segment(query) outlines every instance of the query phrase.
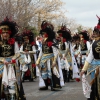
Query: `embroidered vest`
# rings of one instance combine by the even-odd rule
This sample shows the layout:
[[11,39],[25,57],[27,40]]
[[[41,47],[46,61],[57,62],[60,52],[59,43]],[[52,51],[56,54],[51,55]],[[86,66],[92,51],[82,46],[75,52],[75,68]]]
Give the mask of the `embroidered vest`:
[[24,44],[23,47],[23,51],[27,50],[28,51],[32,51],[32,45],[30,44]]
[[46,43],[42,45],[42,51],[44,54],[53,53],[52,46],[49,47]]
[[81,48],[81,51],[82,55],[86,55],[86,53],[88,49],[87,48],[87,44],[86,43],[82,43],[80,44]]
[[2,44],[0,46],[0,57],[6,57],[13,56],[15,54],[14,51],[14,45],[11,45],[6,42],[8,41],[1,41]]

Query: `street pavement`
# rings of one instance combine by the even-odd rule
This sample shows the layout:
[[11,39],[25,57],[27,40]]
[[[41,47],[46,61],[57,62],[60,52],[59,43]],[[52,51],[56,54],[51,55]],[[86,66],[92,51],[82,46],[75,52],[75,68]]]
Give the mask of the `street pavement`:
[[70,81],[69,83],[65,83],[65,85],[64,88],[63,86],[61,90],[57,91],[51,91],[50,88],[50,86],[48,90],[41,90],[43,91],[39,90],[38,83],[39,85],[39,82],[37,78],[34,82],[25,81],[23,84],[25,93],[27,100],[88,100],[84,97],[82,89],[82,84],[81,82],[77,82],[74,80]]

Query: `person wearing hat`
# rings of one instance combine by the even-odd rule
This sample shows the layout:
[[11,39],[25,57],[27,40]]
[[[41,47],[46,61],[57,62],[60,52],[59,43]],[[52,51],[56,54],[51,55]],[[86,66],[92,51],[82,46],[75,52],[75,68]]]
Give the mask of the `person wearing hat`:
[[82,68],[85,61],[86,57],[87,56],[90,49],[89,35],[87,31],[85,30],[83,30],[79,33],[80,37],[80,45],[81,59],[81,68]]
[[13,21],[11,21],[7,16],[0,24],[0,99],[11,100],[26,100],[22,84],[21,79],[20,72],[20,68],[21,67],[17,66],[17,60],[20,56],[19,52],[18,54],[19,49],[18,45],[14,38],[14,35],[18,32],[18,28],[16,23]]
[[70,48],[71,38],[72,40],[71,35],[71,31],[64,25],[62,25],[60,30],[57,31],[59,39],[60,39],[59,42],[59,48],[61,52],[62,57],[61,55],[61,61],[60,61],[63,74],[64,82],[69,82],[71,78],[71,74],[70,71],[71,73],[70,66],[71,68],[70,64],[71,66],[71,61]]
[[65,82],[69,82],[69,81],[74,79],[75,77],[76,81],[80,81],[78,73],[79,72],[78,69],[76,60],[74,56],[73,49],[72,39],[71,32],[65,25],[62,25],[60,30],[57,32],[59,36],[61,39],[61,41],[59,45],[61,45],[59,47],[62,54],[61,59],[61,63],[63,74],[64,80]]
[[[52,24],[46,21],[43,21],[41,25],[41,29],[40,33],[42,36],[43,37],[42,42],[42,47],[41,49],[37,60],[36,63],[39,67],[40,71],[39,82],[40,82],[39,84],[40,90],[47,90],[48,88],[49,85],[51,87],[51,91],[56,89],[60,89],[61,88],[60,83],[60,76],[58,71],[57,60],[57,54],[58,56],[57,49],[58,49],[57,46],[57,41],[55,39],[55,35],[54,28]],[[44,82],[44,84],[40,83],[43,82]],[[42,80],[44,81],[41,81]]]
[[23,66],[21,63],[23,62],[20,62],[21,66],[22,70],[22,78],[23,82],[26,80],[33,81],[36,77],[36,67],[35,62],[37,57],[36,56],[37,51],[36,44],[34,38],[34,33],[29,30],[25,30],[22,34],[23,40],[23,42],[20,48],[20,53],[24,55],[22,55],[23,57],[22,58],[24,59],[21,59],[25,61],[25,63]]
[[79,34],[74,34],[73,38],[72,36],[73,40],[72,38],[74,45],[73,46],[73,50],[75,58],[77,62],[78,68],[80,68],[80,38]]
[[92,80],[90,84],[91,86],[91,90],[92,90],[90,94],[90,98],[87,99],[90,100],[100,100],[100,67],[99,69],[100,63],[100,44],[99,46],[100,42],[100,18],[97,16],[99,20],[98,24],[96,25],[98,26],[95,26],[93,31],[93,35],[95,39],[95,40],[92,44],[92,48],[91,46],[90,51],[86,59],[85,63],[83,67],[80,75],[83,76],[87,70],[87,72],[88,76],[91,72],[91,80]]

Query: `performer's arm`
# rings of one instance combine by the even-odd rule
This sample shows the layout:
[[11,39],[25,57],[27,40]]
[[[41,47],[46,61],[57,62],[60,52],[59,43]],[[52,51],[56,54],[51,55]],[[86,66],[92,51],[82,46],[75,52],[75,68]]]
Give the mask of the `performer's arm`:
[[5,59],[4,57],[0,57],[0,63],[4,63]]
[[91,63],[94,58],[92,50],[92,47],[91,49],[88,56],[87,57],[85,63],[81,72],[81,77],[85,72],[85,70],[86,72],[88,68],[90,63]]
[[36,64],[37,66],[40,62],[42,55],[43,53],[41,48],[39,54],[37,61],[36,60]]
[[36,46],[32,46],[32,51],[29,51],[29,53],[31,53],[35,54],[37,51],[35,47]]
[[20,57],[19,48],[17,41],[16,43],[15,41],[15,47],[14,48],[15,54],[12,59],[13,60],[14,60]]
[[58,46],[59,50],[58,49],[59,52],[59,57],[62,58],[61,48],[61,44],[60,42]]
[[56,47],[52,46],[53,51],[54,55],[53,65],[55,65],[57,60],[57,57],[59,53],[58,49]]
[[65,41],[66,51],[64,56],[66,57],[68,54],[69,52],[70,54],[70,49],[68,43],[66,42]]

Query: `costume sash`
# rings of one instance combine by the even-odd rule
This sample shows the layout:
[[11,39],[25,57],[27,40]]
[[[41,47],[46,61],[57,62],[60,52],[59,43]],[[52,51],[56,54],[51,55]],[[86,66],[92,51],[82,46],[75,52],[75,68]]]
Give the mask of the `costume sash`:
[[40,65],[44,65],[45,62],[49,59],[53,58],[54,56],[54,54],[52,53],[50,54],[44,54],[41,59],[40,61]]
[[93,60],[90,64],[90,66],[87,71],[88,72],[87,76],[88,75],[92,72],[99,67],[100,67],[100,60]]

